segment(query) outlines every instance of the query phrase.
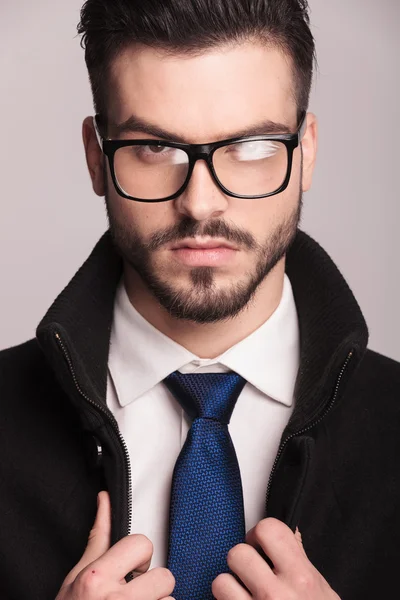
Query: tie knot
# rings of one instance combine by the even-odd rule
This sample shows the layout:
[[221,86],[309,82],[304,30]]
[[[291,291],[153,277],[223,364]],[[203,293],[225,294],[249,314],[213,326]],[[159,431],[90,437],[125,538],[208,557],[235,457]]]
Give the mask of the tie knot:
[[184,410],[192,419],[199,418],[207,418],[220,421],[222,423],[228,424],[230,420],[235,404],[246,382],[246,380],[235,372],[227,373],[201,373],[185,374],[175,371],[164,379],[164,383],[179,402]]

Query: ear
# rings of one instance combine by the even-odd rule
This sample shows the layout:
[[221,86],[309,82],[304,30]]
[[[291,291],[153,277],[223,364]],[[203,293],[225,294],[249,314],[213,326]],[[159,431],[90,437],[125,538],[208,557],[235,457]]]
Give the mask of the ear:
[[311,187],[313,174],[316,160],[318,140],[318,125],[316,116],[312,113],[307,113],[307,129],[301,142],[303,154],[303,169],[302,188],[304,192],[308,191]]
[[87,164],[92,183],[93,189],[96,194],[100,196],[105,196],[104,181],[104,159],[102,151],[98,143],[92,117],[86,117],[82,126],[82,134],[86,157]]

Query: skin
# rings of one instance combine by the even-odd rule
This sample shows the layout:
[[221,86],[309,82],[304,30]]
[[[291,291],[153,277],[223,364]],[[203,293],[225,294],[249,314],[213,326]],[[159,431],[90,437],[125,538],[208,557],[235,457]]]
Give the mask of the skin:
[[[295,150],[291,181],[286,191],[267,199],[243,200],[225,195],[215,184],[204,161],[197,162],[189,187],[180,197],[167,202],[148,204],[130,201],[117,195],[95,136],[91,118],[86,118],[83,124],[83,137],[88,167],[95,193],[105,197],[111,230],[124,260],[124,281],[132,305],[156,328],[202,358],[216,357],[260,327],[276,309],[281,299],[285,269],[285,249],[295,234],[301,211],[301,194],[310,189],[317,151],[317,123],[315,115],[307,113],[307,130],[300,147]],[[291,62],[277,50],[248,43],[240,46],[215,49],[195,58],[168,57],[150,48],[131,48],[119,56],[112,66],[108,119],[111,125],[108,137],[112,138],[112,124],[122,123],[134,112],[139,117],[184,137],[191,143],[206,143],[232,137],[234,132],[267,118],[284,124],[296,132],[297,124]],[[248,598],[279,600],[339,600],[337,595],[309,561],[302,546],[300,533],[295,534],[282,522],[269,518],[261,521],[247,534],[246,543],[235,546],[228,554],[228,565],[241,579],[243,586],[230,574],[221,574],[213,581],[212,590],[216,600],[244,600]],[[166,568],[149,569],[152,553],[152,542],[142,535],[129,535],[110,548],[110,506],[108,494],[101,491],[97,518],[82,559],[66,578],[57,600],[119,598],[151,599],[170,598],[175,584],[172,574]],[[231,266],[195,269],[176,264],[169,246],[180,239],[178,225],[183,222],[189,223],[192,236],[207,233],[213,238],[219,226],[227,238],[242,242]],[[166,284],[180,301],[179,310],[157,294]],[[149,249],[157,234],[168,234],[170,243]],[[236,312],[224,317],[219,308],[226,312],[231,299],[236,300]],[[273,570],[256,550],[261,547],[274,563]],[[123,575],[136,569],[138,576],[127,585]],[[138,131],[120,137],[153,138]],[[251,291],[257,272],[263,275]],[[179,319],[179,311],[193,316]]]
[[[253,598],[260,600],[341,600],[322,576],[309,561],[303,547],[300,532],[293,533],[284,523],[272,518],[268,518],[261,521],[247,533],[246,543],[237,545],[228,552],[228,565],[242,580],[244,587],[230,574],[224,573],[217,576],[212,584],[212,592],[216,600],[247,600]],[[90,534],[86,549],[80,561],[65,578],[56,600],[174,600],[172,595],[175,584],[175,580],[170,570],[160,567],[149,569],[153,550],[152,542],[145,535],[135,534],[125,537],[110,548],[111,522],[111,505],[108,493],[103,491],[99,493],[99,501],[96,519]],[[257,551],[261,547],[273,562],[274,570],[270,567]],[[134,579],[126,584],[124,575],[132,570],[136,571]]]
[[[146,536],[138,534],[127,536],[110,548],[111,524],[111,504],[108,492],[103,491],[98,494],[98,509],[95,521],[89,536],[88,544],[81,559],[66,577],[55,600],[122,600],[126,599],[145,600],[174,600],[171,595],[175,585],[175,580],[171,572],[167,569],[159,567],[148,571],[153,551],[152,543]],[[130,570],[136,570],[137,576],[127,584],[124,578]]]
[[[285,267],[285,255],[279,256],[295,233],[301,193],[310,189],[317,150],[317,124],[315,115],[309,113],[307,117],[307,131],[302,141],[303,169],[301,174],[301,149],[295,149],[292,176],[288,189],[270,198],[247,200],[227,196],[215,184],[204,161],[197,162],[188,189],[175,200],[149,204],[123,199],[115,190],[95,136],[91,118],[84,119],[83,135],[88,166],[95,192],[101,196],[107,195],[107,210],[117,244],[125,258],[124,275],[126,288],[131,302],[141,315],[162,332],[201,358],[214,358],[258,329],[274,312],[281,300]],[[113,137],[113,125],[124,122],[133,113],[195,143],[204,143],[229,138],[233,132],[266,119],[285,124],[295,133],[297,126],[297,109],[294,97],[292,69],[289,60],[278,51],[249,43],[238,47],[213,50],[195,58],[168,57],[150,48],[126,50],[113,64],[110,85],[111,90],[108,117],[110,122],[109,137]],[[242,242],[231,267],[212,268],[213,289],[211,293],[206,285],[193,286],[193,269],[175,262],[168,244],[140,254],[146,258],[151,276],[168,285],[174,294],[180,295],[184,306],[195,305],[209,312],[235,298],[235,286],[249,287],[260,263],[266,273],[253,295],[237,313],[228,318],[205,323],[175,317],[162,305],[139,272],[144,262],[132,257],[132,246],[142,248],[158,233],[174,233],[185,218],[192,224],[192,233],[200,234],[219,223],[236,239],[245,234],[255,248],[250,250]],[[138,131],[120,137],[158,139]],[[203,267],[197,267],[198,276],[203,282],[206,278]],[[277,264],[269,264],[275,255],[279,257]]]

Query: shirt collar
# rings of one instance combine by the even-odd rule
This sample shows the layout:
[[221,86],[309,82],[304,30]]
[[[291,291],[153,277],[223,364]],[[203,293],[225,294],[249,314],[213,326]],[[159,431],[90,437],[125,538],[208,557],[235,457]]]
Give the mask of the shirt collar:
[[285,272],[282,296],[279,305],[269,319],[254,332],[213,360],[201,359],[151,325],[130,303],[122,278],[119,283],[115,299],[108,366],[121,406],[125,406],[148,391],[175,370],[184,372],[233,370],[269,397],[288,406],[293,402],[294,388],[300,360],[300,340],[297,310],[289,277]]
[[[299,319],[301,353],[299,369],[294,391],[295,406],[285,431],[285,436],[300,430],[323,413],[331,399],[334,390],[336,402],[340,401],[368,349],[369,330],[357,300],[333,259],[319,243],[304,231],[298,229],[292,244],[287,253],[285,271],[290,279]],[[108,229],[96,244],[93,250],[61,293],[56,298],[36,328],[36,340],[63,391],[72,402],[80,402],[79,408],[84,409],[83,395],[100,408],[107,408],[108,363],[115,294],[123,269],[123,261],[112,240],[111,233]]]

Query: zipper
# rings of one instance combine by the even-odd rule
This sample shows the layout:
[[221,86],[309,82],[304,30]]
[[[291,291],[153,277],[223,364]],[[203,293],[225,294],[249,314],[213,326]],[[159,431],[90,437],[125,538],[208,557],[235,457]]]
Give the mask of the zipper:
[[55,336],[69,367],[75,386],[80,395],[92,406],[98,411],[100,411],[107,419],[119,439],[124,451],[125,467],[125,473],[127,481],[128,510],[127,529],[124,535],[129,535],[131,530],[132,496],[131,473],[131,464],[128,449],[125,441],[120,431],[116,420],[110,411],[88,397],[79,385],[71,359],[67,350],[58,332],[55,332]]
[[266,497],[265,511],[267,515],[267,510],[272,480],[276,470],[278,462],[286,445],[291,439],[308,431],[320,423],[330,411],[334,405],[336,400],[342,377],[355,351],[352,349],[347,356],[346,360],[342,367],[337,380],[335,390],[333,395],[327,406],[319,418],[312,422],[307,426],[296,432],[291,434],[284,440],[280,446],[271,471],[267,487]]

